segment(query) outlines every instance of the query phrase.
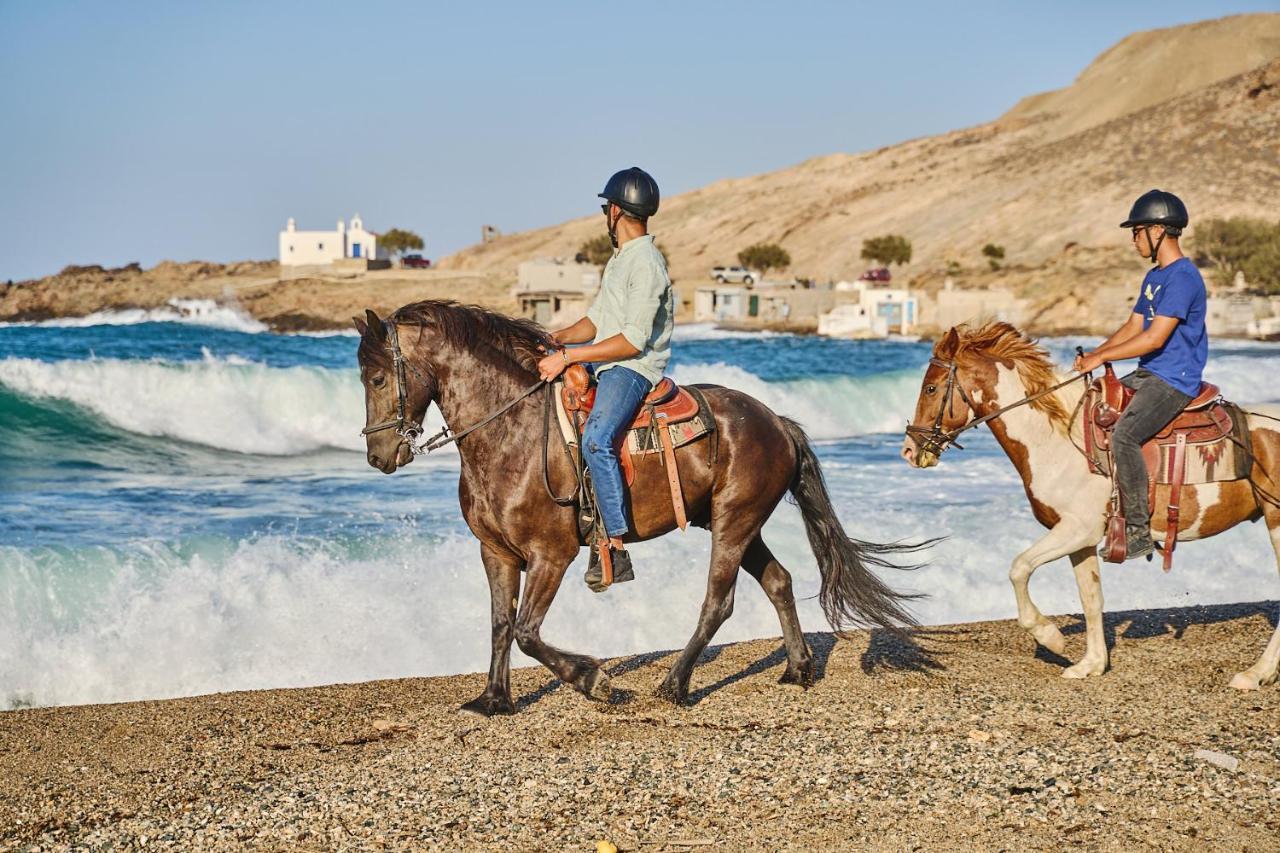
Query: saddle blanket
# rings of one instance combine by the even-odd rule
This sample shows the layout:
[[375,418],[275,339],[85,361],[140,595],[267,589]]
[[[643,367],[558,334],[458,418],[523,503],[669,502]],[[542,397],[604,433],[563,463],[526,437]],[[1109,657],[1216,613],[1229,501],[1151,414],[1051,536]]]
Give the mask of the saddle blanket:
[[[1193,425],[1185,425],[1186,413],[1150,440],[1143,448],[1150,478],[1154,484],[1172,485],[1177,471],[1174,458],[1177,448],[1176,435],[1180,432],[1185,434],[1185,459],[1181,485],[1195,485],[1247,479],[1253,463],[1248,427],[1243,411],[1232,403],[1221,401],[1204,408]],[[1082,425],[1086,434],[1085,451],[1091,470],[1108,477],[1114,470],[1109,434],[1114,422],[1104,425],[1099,423],[1099,413],[1106,404],[1095,390],[1091,390],[1083,405]]]

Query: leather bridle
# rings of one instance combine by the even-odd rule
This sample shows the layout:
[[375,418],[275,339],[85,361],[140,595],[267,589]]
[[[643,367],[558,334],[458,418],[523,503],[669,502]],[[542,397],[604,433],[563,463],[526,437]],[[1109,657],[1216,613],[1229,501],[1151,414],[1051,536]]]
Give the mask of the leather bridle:
[[417,450],[416,443],[422,432],[422,424],[408,417],[408,406],[406,369],[411,370],[428,387],[432,387],[425,376],[405,359],[399,345],[397,326],[395,322],[385,322],[384,326],[387,334],[388,347],[392,356],[397,397],[397,417],[362,429],[361,434],[365,436],[388,429],[392,429],[408,442],[411,450]]
[[950,446],[964,449],[955,438],[960,434],[1001,416],[1012,409],[1031,403],[1053,393],[1077,380],[1090,378],[1090,374],[1078,373],[1050,387],[982,416],[972,418],[958,428],[946,431],[941,428],[945,412],[954,415],[954,403],[953,392],[957,391],[973,415],[977,415],[978,409],[958,380],[956,360],[944,361],[936,357],[930,357],[930,364],[944,368],[948,371],[944,393],[946,400],[941,406],[931,428],[918,427],[911,424],[906,425],[906,434],[916,442],[918,450],[932,452],[938,457]]
[[958,390],[961,398],[972,413],[977,414],[976,407],[959,381],[957,374],[957,364],[955,360],[947,361],[932,356],[929,364],[947,369],[944,391],[944,402],[940,405],[933,424],[930,428],[919,427],[909,423],[906,427],[906,434],[915,440],[918,450],[932,452],[938,457],[952,444],[960,449],[965,449],[954,438],[975,423],[971,421],[956,430],[945,431],[941,428],[946,415],[954,416],[954,392]]
[[[429,391],[424,413],[435,397],[436,384],[405,358],[400,348],[396,322],[388,320],[384,324],[388,345],[393,361],[397,398],[397,418],[362,428],[361,435],[365,436],[391,428],[405,440],[412,455],[422,455],[445,446],[484,426],[507,412],[520,402],[542,388],[550,388],[550,384],[540,379],[508,402],[490,412],[481,420],[458,432],[453,433],[447,425],[440,431],[419,444],[422,433],[422,423],[408,417],[407,381],[406,370],[411,371]],[[549,390],[546,405],[550,405]]]

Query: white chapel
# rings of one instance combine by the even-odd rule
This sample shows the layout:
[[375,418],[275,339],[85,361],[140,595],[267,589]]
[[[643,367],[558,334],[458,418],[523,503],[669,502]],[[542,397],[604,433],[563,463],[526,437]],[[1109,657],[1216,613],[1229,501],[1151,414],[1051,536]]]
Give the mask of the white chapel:
[[343,259],[359,259],[380,260],[389,258],[389,254],[377,245],[378,234],[364,229],[362,220],[358,214],[351,218],[349,225],[339,220],[334,231],[298,231],[294,218],[288,218],[286,229],[279,233],[279,261],[282,266],[313,265],[327,265]]

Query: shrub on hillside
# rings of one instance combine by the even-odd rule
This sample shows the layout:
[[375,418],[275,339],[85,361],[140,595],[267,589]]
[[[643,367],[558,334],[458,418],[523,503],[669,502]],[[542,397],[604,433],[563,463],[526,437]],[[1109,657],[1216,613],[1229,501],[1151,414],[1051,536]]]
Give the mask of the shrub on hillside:
[[741,265],[750,269],[758,269],[763,276],[769,269],[783,269],[790,265],[791,261],[789,253],[779,245],[771,243],[758,243],[744,249],[738,253],[737,257]]
[[608,234],[601,234],[586,241],[580,246],[578,254],[584,258],[585,262],[599,266],[606,264],[613,254],[613,248]]
[[1280,223],[1247,217],[1233,217],[1229,219],[1209,219],[1197,225],[1190,241],[1196,263],[1209,269],[1220,286],[1230,286],[1237,273],[1242,272],[1250,289],[1265,293],[1280,293]]
[[392,228],[378,237],[379,246],[394,255],[400,255],[409,250],[421,250],[425,246],[422,238],[414,232],[397,228]]
[[900,235],[885,235],[867,239],[863,241],[861,252],[861,258],[885,266],[893,264],[901,265],[910,262],[912,255],[912,245],[910,240]]
[[1001,262],[1005,256],[1005,250],[1003,246],[997,245],[992,243],[988,243],[981,249],[982,253],[987,259],[992,270],[999,270],[1001,266]]

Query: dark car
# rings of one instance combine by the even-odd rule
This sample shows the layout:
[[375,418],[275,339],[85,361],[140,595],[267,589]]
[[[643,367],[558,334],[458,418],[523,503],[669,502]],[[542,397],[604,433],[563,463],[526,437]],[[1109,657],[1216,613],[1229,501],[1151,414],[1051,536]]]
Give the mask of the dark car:
[[401,257],[401,266],[405,268],[431,268],[431,261],[418,254],[408,254]]
[[889,282],[891,278],[890,270],[886,267],[870,269],[859,276],[860,280],[876,282]]

